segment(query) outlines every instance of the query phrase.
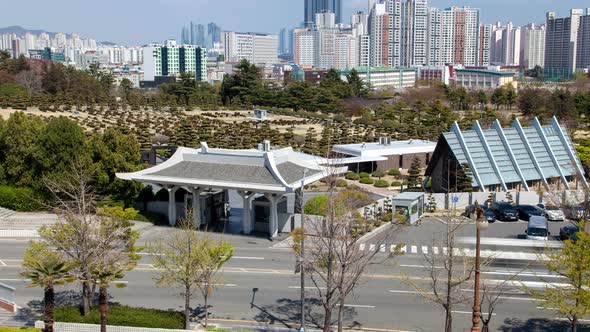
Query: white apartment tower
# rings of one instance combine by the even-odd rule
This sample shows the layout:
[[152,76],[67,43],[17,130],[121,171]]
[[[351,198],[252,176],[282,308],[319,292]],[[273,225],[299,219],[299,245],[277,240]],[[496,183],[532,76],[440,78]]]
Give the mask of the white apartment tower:
[[407,67],[426,64],[428,55],[428,29],[429,13],[427,0],[389,0],[388,10],[392,21],[390,25],[391,30],[390,39],[393,51],[392,59],[394,66],[400,66]]
[[369,28],[370,32],[369,45],[370,43],[369,52],[370,50],[369,59],[370,57],[369,65],[373,67],[392,66],[396,65],[392,60],[392,43],[390,43],[392,27],[391,17],[384,2],[379,2],[374,5],[369,16]]
[[223,32],[222,37],[224,48],[224,54],[226,62],[239,62],[244,59],[248,60],[251,63],[259,65],[262,64],[272,64],[277,62],[278,56],[278,35],[254,33],[226,32]]
[[317,30],[313,29],[296,29],[294,32],[294,63],[302,67],[311,67],[318,66],[319,62],[319,34]]
[[492,29],[492,25],[488,24],[481,24],[479,34],[479,43],[478,66],[488,66],[492,63],[490,61],[491,53],[491,47]]
[[544,25],[530,24],[522,28],[521,35],[522,40],[521,42],[520,61],[520,65],[527,69],[532,69],[537,66],[542,67],[544,66],[545,48],[545,41],[546,33]]
[[429,12],[428,33],[428,56],[427,63],[430,65],[443,65],[451,63],[460,64],[467,66],[475,66],[479,64],[480,46],[480,37],[479,10],[468,7],[452,7],[444,10],[440,10],[436,8],[431,8]]
[[177,77],[183,72],[191,74],[197,81],[206,81],[207,77],[206,49],[201,47],[190,45],[177,45],[176,40],[167,40],[166,45],[152,44],[143,48],[143,59],[144,81],[155,81],[157,77]]

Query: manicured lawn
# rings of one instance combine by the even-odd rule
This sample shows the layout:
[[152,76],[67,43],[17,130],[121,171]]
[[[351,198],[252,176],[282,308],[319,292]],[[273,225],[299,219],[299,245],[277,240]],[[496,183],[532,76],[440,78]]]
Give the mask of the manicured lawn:
[[[184,329],[184,314],[180,312],[122,306],[109,306],[108,324],[115,326],[129,326],[155,328],[180,329]],[[62,322],[96,324],[100,324],[100,315],[97,307],[92,308],[90,314],[86,317],[82,317],[78,307],[57,307],[55,315],[56,321]]]
[[28,328],[21,328],[5,327],[1,327],[0,325],[0,332],[41,332],[41,330],[40,329]]

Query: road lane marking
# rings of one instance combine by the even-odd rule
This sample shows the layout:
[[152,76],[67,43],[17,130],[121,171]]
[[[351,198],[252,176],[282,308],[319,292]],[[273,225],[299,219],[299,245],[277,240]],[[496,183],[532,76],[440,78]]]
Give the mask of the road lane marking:
[[[400,252],[404,254],[407,252],[407,246],[405,245],[401,247],[400,248]],[[392,245],[391,248],[391,252],[395,252],[395,249],[396,245]]]
[[251,257],[237,256],[233,256],[232,259],[236,259],[249,260],[263,260],[266,258],[262,257]]
[[365,245],[366,247],[365,243],[361,243],[359,246],[359,250],[362,251],[366,250],[365,249]]
[[447,255],[448,253],[448,248],[446,247],[441,248],[444,250],[442,250],[444,255]]
[[380,252],[384,253],[386,251],[386,247],[385,244],[381,244],[383,245],[380,245]]
[[[344,307],[362,308],[371,308],[371,309],[375,308],[375,306],[367,305],[360,305],[348,304],[344,304]],[[336,305],[339,306],[339,304]]]
[[[473,312],[471,311],[458,311],[455,310],[451,311],[452,313],[469,314],[473,314]],[[483,312],[480,314],[485,315],[489,315],[489,313],[483,313]],[[495,316],[496,314],[497,313],[492,313],[492,316]]]
[[370,244],[369,251],[373,252],[374,250],[375,252],[375,244]]
[[435,255],[439,255],[439,249],[440,248],[436,247],[431,248],[433,249],[433,254]]
[[7,266],[6,262],[5,264],[1,259],[0,261],[0,265],[5,266]]
[[0,281],[11,282],[29,282],[32,280],[30,279],[0,279]]
[[[374,328],[362,326],[360,327],[350,327],[345,330],[358,331],[383,332],[413,332],[406,330],[397,330],[377,328]],[[224,322],[235,323],[247,323],[259,325],[261,321],[249,320],[226,319],[210,318],[210,321]],[[297,326],[298,322],[282,322],[289,325]],[[336,325],[331,327],[336,328]]]
[[411,253],[413,254],[417,254],[417,246],[413,246],[415,245],[411,246]]
[[396,290],[389,290],[390,293],[394,293],[409,294],[418,294],[416,295],[423,294],[427,294],[432,295],[435,293],[431,292],[420,292],[414,291]]
[[[317,287],[311,286],[307,286],[303,288],[306,289],[327,289],[324,287]],[[290,286],[287,288],[292,289],[301,289],[301,286]]]

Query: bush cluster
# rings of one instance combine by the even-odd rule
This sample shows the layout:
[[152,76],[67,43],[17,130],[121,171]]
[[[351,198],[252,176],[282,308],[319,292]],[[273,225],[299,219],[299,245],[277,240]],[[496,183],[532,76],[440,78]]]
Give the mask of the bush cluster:
[[366,172],[360,172],[359,175],[360,178],[369,178],[370,176],[370,174]]
[[385,188],[389,187],[389,182],[385,180],[377,180],[374,184],[375,187],[380,188]]
[[0,188],[0,206],[5,208],[17,211],[27,212],[32,211],[37,211],[42,209],[41,201],[42,201],[41,197],[31,188],[21,187],[22,188],[1,185]]
[[347,181],[346,181],[342,179],[338,179],[335,184],[336,186],[337,187],[344,188],[348,186],[348,185]]
[[[153,328],[178,329],[184,329],[184,314],[180,312],[124,306],[109,306],[108,324],[115,326],[127,326]],[[100,315],[98,307],[92,307],[88,316],[82,317],[79,307],[56,307],[55,317],[61,322],[95,324],[100,324]]]
[[363,184],[374,184],[375,180],[369,177],[361,177],[360,181],[359,182]]
[[360,178],[359,174],[352,172],[350,172],[346,174],[345,178],[349,180],[358,180]]
[[397,176],[401,175],[401,171],[400,173],[399,169],[392,169],[388,171],[388,175],[393,176]]

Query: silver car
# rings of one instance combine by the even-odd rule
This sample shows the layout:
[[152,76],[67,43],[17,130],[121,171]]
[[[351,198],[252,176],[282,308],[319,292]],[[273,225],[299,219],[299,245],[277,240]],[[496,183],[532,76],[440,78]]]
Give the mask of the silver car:
[[554,221],[565,221],[566,217],[563,211],[556,206],[546,206],[544,212],[545,210],[545,217],[547,220]]

